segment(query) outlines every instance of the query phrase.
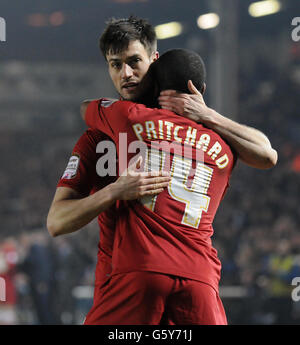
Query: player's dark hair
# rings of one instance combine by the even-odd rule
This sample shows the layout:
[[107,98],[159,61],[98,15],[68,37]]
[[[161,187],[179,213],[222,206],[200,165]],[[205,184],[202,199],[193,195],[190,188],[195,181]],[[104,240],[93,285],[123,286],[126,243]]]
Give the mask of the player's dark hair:
[[184,49],[172,49],[162,55],[150,66],[152,77],[155,82],[159,92],[167,89],[171,89],[185,93],[190,93],[188,86],[188,80],[191,80],[197,89],[202,92],[206,77],[206,70],[205,65],[200,55],[193,51]]
[[144,46],[147,51],[149,56],[156,51],[157,47],[157,42],[156,35],[155,31],[153,27],[147,20],[138,18],[134,16],[130,16],[129,18],[121,19],[117,19],[113,18],[108,22],[106,28],[102,34],[99,41],[100,49],[105,58],[108,53],[117,54],[125,50],[128,46],[131,41],[139,40]]

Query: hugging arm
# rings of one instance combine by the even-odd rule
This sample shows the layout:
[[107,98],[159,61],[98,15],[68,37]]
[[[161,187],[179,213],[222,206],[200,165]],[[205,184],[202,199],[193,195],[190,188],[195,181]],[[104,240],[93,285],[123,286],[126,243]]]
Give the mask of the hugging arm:
[[75,190],[67,187],[58,187],[50,208],[47,219],[47,227],[49,232],[53,237],[77,231],[115,203],[118,200],[134,200],[147,195],[155,195],[163,191],[170,181],[169,175],[164,172],[137,172],[141,165],[141,159],[139,159],[128,168],[115,182],[108,185],[95,193],[85,197]]
[[239,158],[248,165],[260,169],[268,169],[275,166],[278,158],[276,150],[272,148],[271,144],[267,136],[257,129],[241,124],[226,117],[220,114],[214,110],[206,106],[202,95],[195,87],[190,80],[188,86],[192,94],[180,94],[173,90],[166,90],[161,92],[159,99],[159,103],[162,108],[170,110],[180,115],[184,116],[202,124],[218,133],[224,139],[228,142],[237,153]]

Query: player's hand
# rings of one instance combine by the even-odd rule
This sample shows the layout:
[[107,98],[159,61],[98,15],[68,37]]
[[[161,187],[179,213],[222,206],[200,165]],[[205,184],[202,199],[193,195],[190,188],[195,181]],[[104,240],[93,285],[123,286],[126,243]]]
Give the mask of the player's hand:
[[174,90],[165,90],[161,92],[159,98],[158,98],[161,108],[169,110],[174,112],[180,115],[188,118],[196,122],[206,123],[206,121],[209,121],[211,113],[210,108],[206,106],[202,95],[196,88],[190,79],[188,82],[188,88],[192,94],[188,94],[180,93]]
[[121,200],[134,200],[144,196],[150,195],[150,196],[158,194],[164,190],[168,185],[171,179],[168,172],[163,171],[141,172],[137,171],[141,169],[142,158],[140,158],[125,170],[115,183],[117,195],[116,199]]

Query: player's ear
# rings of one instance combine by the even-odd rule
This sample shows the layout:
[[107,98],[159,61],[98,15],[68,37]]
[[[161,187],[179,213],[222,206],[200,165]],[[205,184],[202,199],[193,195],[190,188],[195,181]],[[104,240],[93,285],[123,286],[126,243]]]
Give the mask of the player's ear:
[[206,90],[206,83],[204,82],[202,87],[201,91],[200,91],[203,96]]
[[156,51],[152,53],[151,58],[151,62],[152,62],[156,61],[159,57],[159,53],[160,52]]

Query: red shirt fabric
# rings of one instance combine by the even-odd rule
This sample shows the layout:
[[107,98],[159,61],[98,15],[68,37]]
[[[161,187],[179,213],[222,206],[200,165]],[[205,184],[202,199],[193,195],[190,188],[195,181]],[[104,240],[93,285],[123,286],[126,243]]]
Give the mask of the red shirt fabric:
[[[103,155],[103,153],[97,153],[96,148],[99,142],[111,139],[99,131],[94,129],[88,129],[80,138],[74,146],[70,159],[65,171],[62,176],[57,185],[57,187],[67,187],[75,190],[84,197],[94,193],[115,181],[116,177],[112,176],[99,176],[96,171],[96,166],[97,162]],[[98,216],[98,222],[100,230],[100,240],[98,246],[98,259],[96,269],[96,279],[95,283],[102,283],[105,278],[111,271],[111,260],[113,243],[114,237],[115,219],[112,215],[114,212],[115,206],[112,207]]]
[[[135,271],[153,271],[197,280],[209,284],[217,290],[220,277],[221,264],[212,243],[213,228],[212,224],[215,214],[228,186],[230,175],[234,166],[236,158],[229,146],[218,134],[202,125],[163,109],[152,109],[145,106],[127,101],[111,101],[103,99],[89,103],[86,113],[86,122],[89,127],[95,128],[106,134],[116,143],[119,161],[124,158],[124,143],[118,134],[127,133],[128,145],[138,140],[144,142],[150,148],[154,141],[162,140],[170,143],[174,142],[182,149],[184,142],[190,149],[183,159],[178,152],[170,155],[170,162],[172,179],[168,187],[156,197],[134,201],[119,203],[112,260],[113,269],[112,274],[124,273]],[[134,155],[130,152],[128,159]]]

